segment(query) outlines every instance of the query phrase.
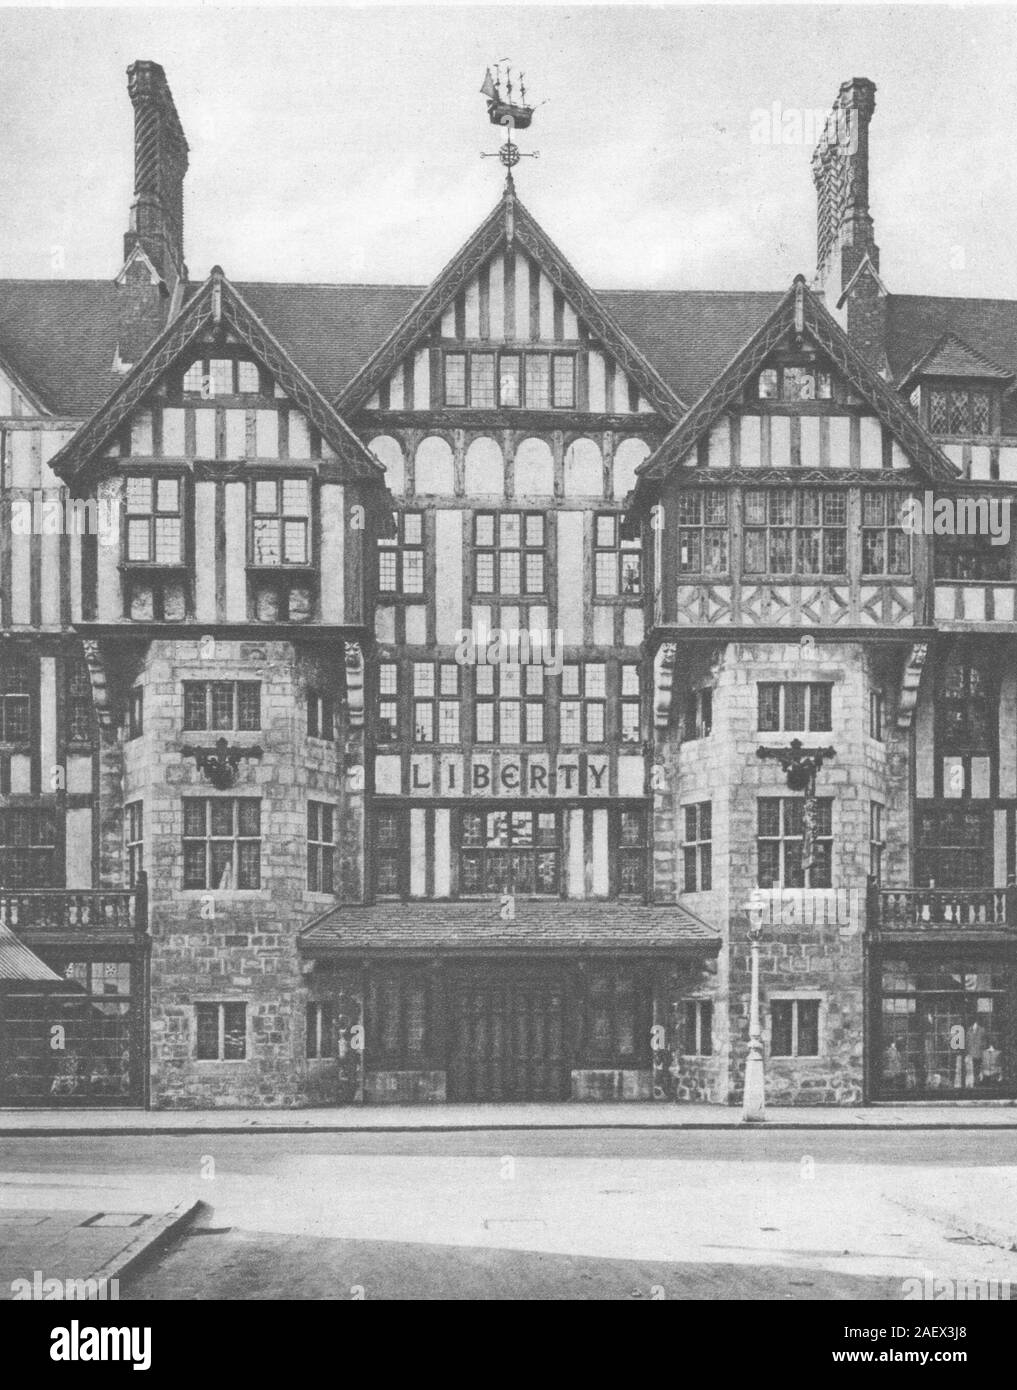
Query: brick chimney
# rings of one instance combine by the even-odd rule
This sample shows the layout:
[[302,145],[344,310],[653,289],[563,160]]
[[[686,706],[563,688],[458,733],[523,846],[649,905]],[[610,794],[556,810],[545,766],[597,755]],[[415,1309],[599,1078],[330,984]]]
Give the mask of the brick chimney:
[[817,192],[817,286],[839,298],[867,252],[878,271],[878,255],[869,208],[869,127],[875,104],[875,85],[866,78],[854,78],[842,84],[812,159],[812,173]]
[[854,78],[842,84],[812,159],[812,172],[817,194],[817,269],[815,285],[856,346],[878,371],[886,373],[885,330],[885,289],[879,276],[879,253],[869,208],[869,128],[875,105],[875,84],[866,78]]
[[135,157],[134,200],[131,207],[129,229],[124,238],[125,262],[136,246],[141,248],[154,266],[171,296],[179,283],[187,279],[183,248],[183,179],[188,167],[188,147],[163,68],[155,62],[138,60],[127,69],[128,89],[134,110],[135,126]]

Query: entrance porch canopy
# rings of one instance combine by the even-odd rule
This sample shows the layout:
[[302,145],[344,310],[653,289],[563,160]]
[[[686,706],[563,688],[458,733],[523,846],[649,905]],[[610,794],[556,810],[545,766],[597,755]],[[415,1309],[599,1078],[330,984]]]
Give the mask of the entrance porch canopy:
[[496,954],[552,957],[581,954],[666,956],[700,960],[720,953],[721,933],[680,904],[641,905],[615,901],[570,901],[516,898],[513,917],[505,920],[500,900],[440,902],[390,901],[367,906],[340,905],[310,924],[299,936],[301,950],[309,957],[363,956]]

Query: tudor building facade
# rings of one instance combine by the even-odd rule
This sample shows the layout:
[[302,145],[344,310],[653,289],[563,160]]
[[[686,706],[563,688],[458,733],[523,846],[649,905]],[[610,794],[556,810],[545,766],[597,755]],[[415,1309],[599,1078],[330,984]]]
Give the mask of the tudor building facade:
[[[192,283],[183,256],[183,185],[189,151],[162,68],[142,61],[128,70],[136,133],[135,192],[120,273],[110,282],[0,282],[0,643],[0,1104],[204,1106],[620,1098],[728,1102],[739,1098],[747,1038],[750,922],[761,924],[768,1091],[775,1104],[1013,1096],[1017,697],[1014,541],[904,529],[901,508],[913,498],[923,520],[964,501],[984,526],[1017,493],[1017,304],[889,294],[867,205],[872,83],[846,82],[812,165],[818,200],[818,273],[779,292],[593,292],[507,184],[497,206],[429,287],[233,284],[219,268]],[[813,866],[803,867],[806,800],[757,749],[792,741],[834,749],[817,776]]]

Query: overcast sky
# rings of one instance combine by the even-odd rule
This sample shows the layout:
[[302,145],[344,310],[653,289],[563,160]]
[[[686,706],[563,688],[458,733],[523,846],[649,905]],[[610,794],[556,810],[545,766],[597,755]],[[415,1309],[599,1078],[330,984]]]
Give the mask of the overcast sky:
[[871,195],[884,276],[893,291],[1017,297],[1014,227],[1017,204],[1017,12],[1010,7],[609,7],[0,9],[0,277],[104,277],[116,274],[131,195],[132,121],[124,69],[137,57],[165,66],[192,152],[185,188],[186,254],[193,280],[218,262],[233,279],[429,282],[500,196],[501,166],[478,155],[500,143],[478,91],[487,63],[509,56],[526,73],[531,98],[548,99],[519,143],[541,153],[517,170],[518,193],[594,287],[781,288],[814,268],[814,199],[807,144],[759,143],[758,111],[828,109],[842,79],[866,75],[878,85],[871,141]]

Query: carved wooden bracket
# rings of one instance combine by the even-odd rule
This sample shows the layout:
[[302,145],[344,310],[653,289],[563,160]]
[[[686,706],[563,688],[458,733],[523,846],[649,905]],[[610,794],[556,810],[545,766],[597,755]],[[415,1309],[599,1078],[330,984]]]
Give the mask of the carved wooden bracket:
[[906,660],[901,680],[901,689],[896,723],[899,729],[905,730],[911,727],[918,696],[921,679],[927,657],[929,643],[914,644]]
[[659,648],[654,659],[654,701],[653,716],[655,729],[664,732],[669,727],[677,652],[677,642],[663,642]]
[[345,659],[347,703],[351,728],[362,728],[364,724],[365,705],[364,700],[364,658],[360,642],[349,642],[344,643],[345,651]]

